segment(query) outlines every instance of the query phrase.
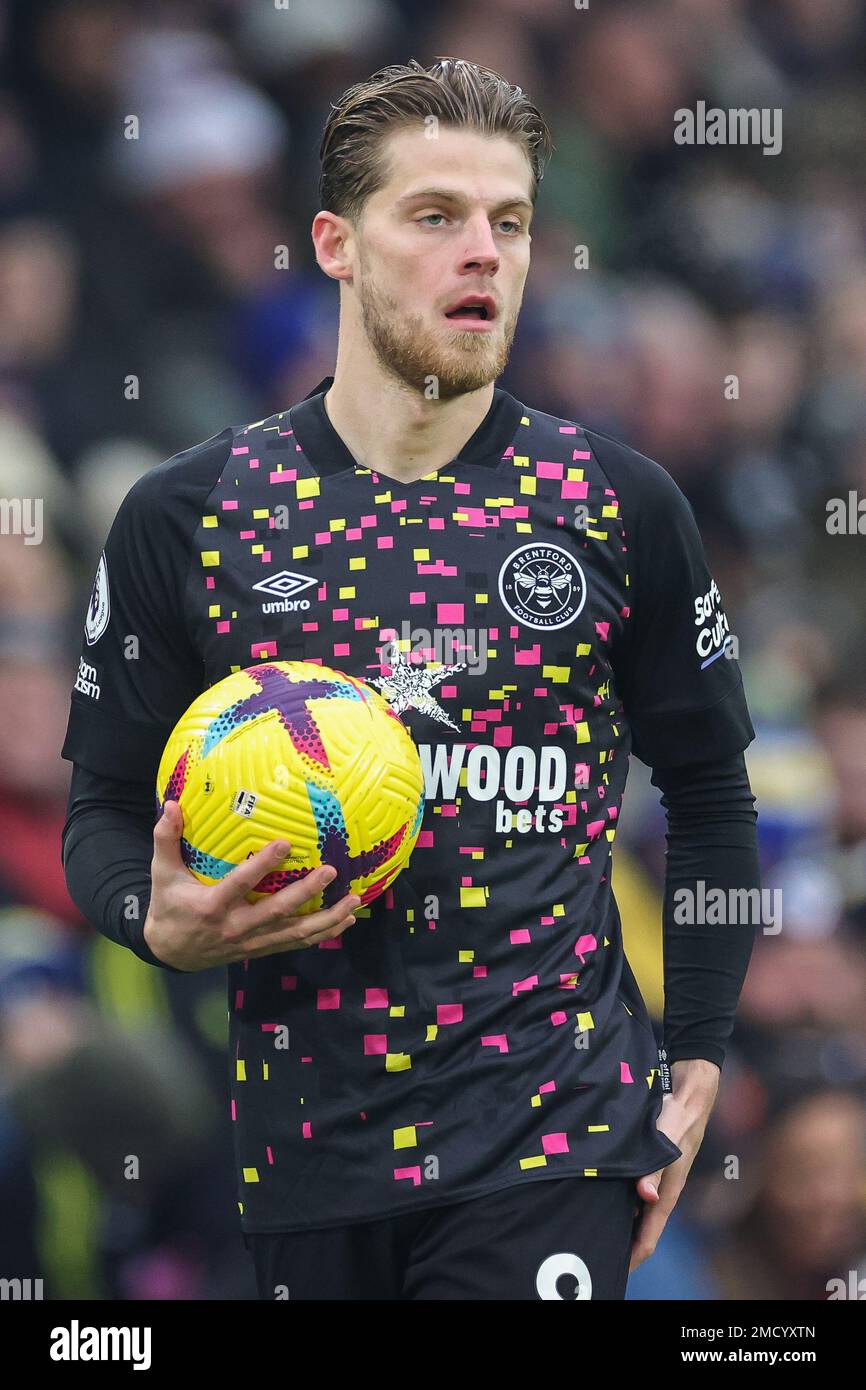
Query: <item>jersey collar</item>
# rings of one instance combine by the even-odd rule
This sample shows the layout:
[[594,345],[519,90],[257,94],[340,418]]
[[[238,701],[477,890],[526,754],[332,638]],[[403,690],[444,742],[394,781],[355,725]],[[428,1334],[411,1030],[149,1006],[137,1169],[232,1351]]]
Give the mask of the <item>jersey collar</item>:
[[[290,410],[290,425],[307,459],[318,474],[332,474],[354,469],[358,463],[332,424],[324,405],[324,395],[333,383],[333,376],[327,376],[305,398]],[[513,439],[525,410],[524,405],[502,388],[496,387],[490,409],[478,428],[463,447],[455,461],[496,468]]]

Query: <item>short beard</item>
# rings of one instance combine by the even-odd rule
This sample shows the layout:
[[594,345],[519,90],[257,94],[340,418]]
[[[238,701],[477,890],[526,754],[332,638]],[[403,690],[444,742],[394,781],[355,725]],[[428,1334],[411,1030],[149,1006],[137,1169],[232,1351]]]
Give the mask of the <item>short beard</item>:
[[517,312],[507,324],[503,334],[498,336],[495,348],[486,334],[470,330],[461,330],[457,321],[454,327],[455,342],[461,338],[461,344],[449,350],[447,340],[438,341],[425,327],[420,315],[407,315],[391,297],[378,288],[371,276],[365,274],[362,265],[359,280],[359,296],[365,331],[380,364],[391,376],[419,393],[428,394],[435,381],[434,399],[450,399],[481,389],[503,374],[508,361],[517,325]]

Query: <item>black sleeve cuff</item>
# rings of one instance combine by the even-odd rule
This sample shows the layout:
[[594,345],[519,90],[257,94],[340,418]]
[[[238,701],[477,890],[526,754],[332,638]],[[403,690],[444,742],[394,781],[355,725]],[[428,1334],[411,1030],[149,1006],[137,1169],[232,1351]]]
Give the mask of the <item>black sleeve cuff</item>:
[[712,1041],[698,1041],[680,1044],[679,1048],[676,1044],[666,1047],[668,1064],[672,1064],[679,1061],[695,1059],[706,1060],[716,1064],[722,1070],[725,1057],[725,1050]]
[[636,756],[650,767],[676,767],[702,762],[718,761],[743,751],[755,737],[741,681],[718,701],[704,708],[679,710],[647,715],[629,714],[633,750]]
[[157,770],[172,729],[150,724],[137,724],[117,717],[105,710],[97,710],[79,703],[73,697],[61,757],[102,776],[138,782],[146,781],[152,786],[155,806]]

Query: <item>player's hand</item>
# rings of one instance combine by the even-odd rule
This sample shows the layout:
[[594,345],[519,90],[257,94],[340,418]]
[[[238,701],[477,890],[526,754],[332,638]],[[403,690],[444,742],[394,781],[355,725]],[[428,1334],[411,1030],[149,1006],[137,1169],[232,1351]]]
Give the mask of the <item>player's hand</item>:
[[629,1269],[629,1274],[653,1254],[669,1217],[675,1206],[701,1144],[718,1090],[721,1070],[713,1063],[702,1059],[675,1062],[671,1069],[673,1089],[664,1099],[656,1126],[682,1150],[682,1156],[667,1167],[639,1178],[636,1183],[637,1193],[642,1200],[641,1215],[634,1238]]
[[154,830],[151,897],[143,933],[150,950],[164,963],[187,972],[316,945],[341,935],[356,920],[351,910],[362,902],[359,896],[347,895],[332,907],[299,916],[301,906],[318,895],[337,873],[327,865],[269,896],[251,904],[245,896],[286,858],[290,847],[287,841],[273,841],[232,870],[219,884],[203,885],[184,864],[180,849],[184,818],[179,804],[168,800]]

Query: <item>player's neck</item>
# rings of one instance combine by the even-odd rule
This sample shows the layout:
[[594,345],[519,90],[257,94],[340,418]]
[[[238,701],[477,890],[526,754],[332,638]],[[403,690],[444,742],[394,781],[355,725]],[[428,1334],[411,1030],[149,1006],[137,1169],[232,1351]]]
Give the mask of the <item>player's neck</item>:
[[483,422],[493,401],[494,382],[476,391],[446,401],[426,399],[422,393],[414,393],[384,375],[372,381],[364,381],[359,374],[341,370],[338,360],[332,385],[323,400],[330,422],[360,466],[402,482],[412,482],[451,463]]

